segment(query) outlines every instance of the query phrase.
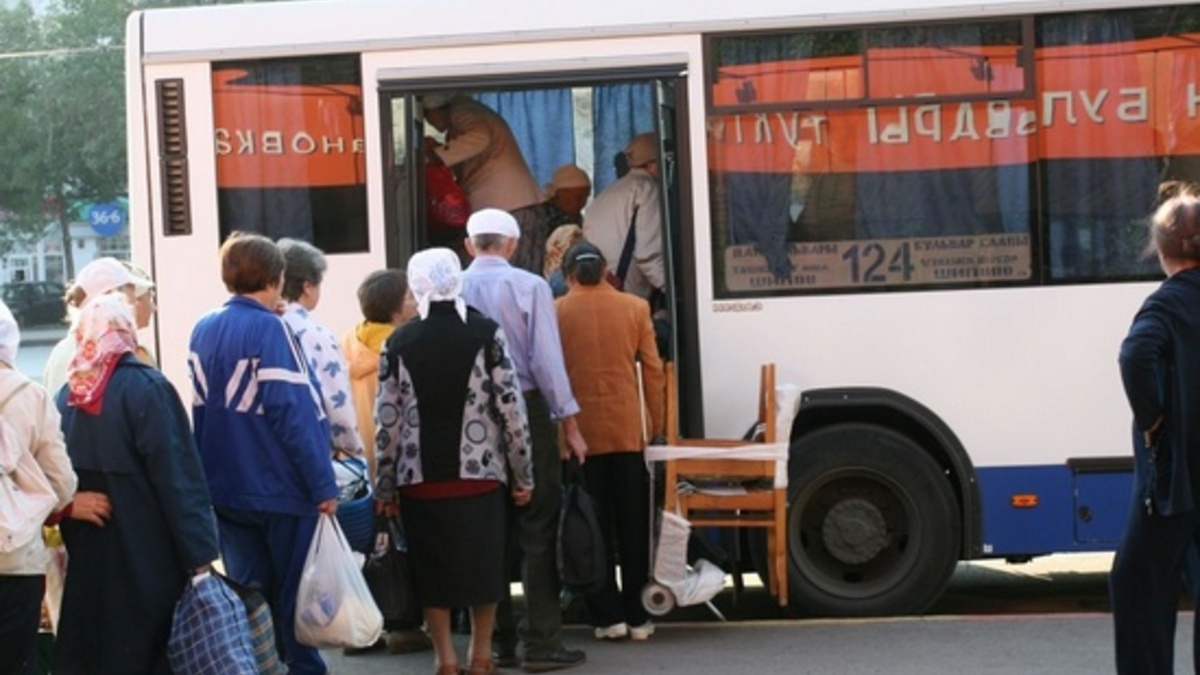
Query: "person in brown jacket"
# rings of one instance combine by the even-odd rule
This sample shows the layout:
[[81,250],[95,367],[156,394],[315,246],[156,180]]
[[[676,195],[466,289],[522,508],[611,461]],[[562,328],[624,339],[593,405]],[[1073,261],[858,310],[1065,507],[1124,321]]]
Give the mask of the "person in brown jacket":
[[[581,408],[579,426],[590,451],[583,467],[588,490],[595,500],[602,530],[608,534],[609,572],[604,589],[585,597],[596,638],[646,640],[655,629],[639,598],[649,573],[650,535],[649,478],[643,454],[648,439],[664,434],[665,375],[658,353],[649,305],[643,298],[621,292],[605,281],[606,261],[597,247],[587,241],[578,243],[567,252],[564,263],[569,292],[555,302],[569,381]],[[621,590],[617,589],[614,553],[621,559]],[[639,393],[638,361],[641,365],[643,391]]]

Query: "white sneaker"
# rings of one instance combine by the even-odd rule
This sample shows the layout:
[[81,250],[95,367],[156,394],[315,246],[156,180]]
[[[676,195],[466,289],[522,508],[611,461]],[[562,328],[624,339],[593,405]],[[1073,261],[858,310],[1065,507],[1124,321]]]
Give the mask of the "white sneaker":
[[629,627],[628,631],[630,639],[637,641],[644,641],[649,639],[655,632],[655,627],[653,623],[649,621],[641,625]]
[[628,637],[630,630],[625,621],[605,627],[595,627],[594,632],[595,638],[599,640],[619,640]]

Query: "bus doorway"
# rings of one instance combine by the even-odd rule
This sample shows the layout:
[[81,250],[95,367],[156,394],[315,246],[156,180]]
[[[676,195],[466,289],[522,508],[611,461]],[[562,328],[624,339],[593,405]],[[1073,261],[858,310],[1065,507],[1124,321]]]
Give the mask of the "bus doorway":
[[[690,203],[686,152],[681,152],[677,138],[686,139],[685,77],[682,66],[634,71],[517,76],[487,80],[411,80],[379,83],[385,176],[387,266],[402,267],[413,252],[436,245],[455,249],[468,266],[462,223],[447,223],[430,210],[441,179],[430,146],[447,140],[431,104],[465,97],[499,116],[512,133],[524,161],[542,193],[560,167],[573,164],[589,176],[592,191],[580,215],[556,209],[537,233],[541,249],[556,227],[587,223],[589,205],[628,171],[624,150],[638,134],[654,133],[659,158],[657,204],[651,216],[657,220],[661,254],[660,260],[663,288],[651,298],[664,357],[675,361],[680,383],[680,424],[689,434],[702,430],[695,303],[695,274],[692,225],[680,205]],[[449,167],[461,183],[463,164]],[[546,275],[541,265],[524,265],[531,272]],[[609,267],[614,270],[620,261],[610,258]]]

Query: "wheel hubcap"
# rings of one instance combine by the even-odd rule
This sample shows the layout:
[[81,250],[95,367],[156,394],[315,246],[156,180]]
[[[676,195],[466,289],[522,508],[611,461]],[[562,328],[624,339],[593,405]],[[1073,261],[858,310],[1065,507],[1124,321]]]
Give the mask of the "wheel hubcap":
[[862,564],[874,558],[889,545],[890,541],[885,517],[875,505],[865,499],[851,498],[839,502],[830,508],[822,525],[822,537],[826,550],[836,559],[847,564]]

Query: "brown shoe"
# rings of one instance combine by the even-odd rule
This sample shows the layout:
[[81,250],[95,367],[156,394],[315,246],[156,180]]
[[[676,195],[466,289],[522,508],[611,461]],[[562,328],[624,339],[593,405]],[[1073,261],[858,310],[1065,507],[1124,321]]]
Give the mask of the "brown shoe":
[[497,665],[495,661],[490,659],[484,660],[473,660],[465,672],[468,675],[496,675],[497,671]]

